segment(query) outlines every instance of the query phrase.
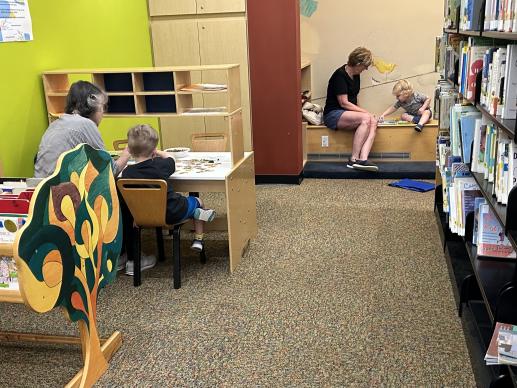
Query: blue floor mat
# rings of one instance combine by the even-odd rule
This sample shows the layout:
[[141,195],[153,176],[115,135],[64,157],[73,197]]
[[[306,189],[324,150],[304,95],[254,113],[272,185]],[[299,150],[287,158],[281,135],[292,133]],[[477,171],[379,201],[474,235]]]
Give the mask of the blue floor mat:
[[434,190],[435,186],[434,184],[426,182],[417,181],[409,179],[402,179],[402,180],[395,182],[390,183],[389,186],[401,188],[413,191],[420,192],[425,192],[429,191]]

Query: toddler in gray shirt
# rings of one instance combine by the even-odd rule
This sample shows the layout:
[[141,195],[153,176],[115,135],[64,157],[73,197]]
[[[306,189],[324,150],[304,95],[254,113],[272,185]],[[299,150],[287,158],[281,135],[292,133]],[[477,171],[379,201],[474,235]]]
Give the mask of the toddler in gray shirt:
[[432,113],[429,107],[430,103],[430,98],[420,93],[414,91],[412,85],[406,80],[398,80],[393,88],[393,94],[397,99],[394,105],[388,107],[384,113],[380,116],[379,120],[380,122],[384,121],[384,117],[394,112],[401,107],[406,112],[401,115],[401,120],[415,123],[415,130],[421,132],[425,124],[430,120]]

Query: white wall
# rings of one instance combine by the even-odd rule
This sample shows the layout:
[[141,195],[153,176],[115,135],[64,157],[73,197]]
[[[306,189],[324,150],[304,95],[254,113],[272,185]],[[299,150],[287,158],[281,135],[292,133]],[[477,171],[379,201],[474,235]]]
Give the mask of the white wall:
[[[370,49],[375,57],[379,57],[387,62],[397,64],[394,71],[387,75],[379,73],[374,66],[361,74],[361,91],[359,95],[359,104],[373,113],[380,113],[395,100],[391,94],[394,81],[405,77],[413,84],[415,89],[431,97],[438,77],[434,70],[435,37],[441,35],[443,23],[443,2],[439,0],[319,0],[317,9],[310,18],[301,16],[301,44],[302,58],[310,60],[312,65],[312,89],[313,101],[324,106],[328,79],[335,69],[347,62],[348,54],[357,46],[364,46]],[[372,78],[381,81],[381,85],[373,86]]]

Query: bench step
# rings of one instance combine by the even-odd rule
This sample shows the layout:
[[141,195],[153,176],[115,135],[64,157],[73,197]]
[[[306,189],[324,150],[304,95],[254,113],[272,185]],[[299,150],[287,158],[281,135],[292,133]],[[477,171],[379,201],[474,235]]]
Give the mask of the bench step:
[[[438,126],[436,121],[432,121],[425,125],[423,131],[420,133],[414,130],[414,124],[409,123],[407,124],[390,125],[384,124],[379,126],[377,130],[377,135],[371,151],[372,154],[389,155],[399,154],[408,155],[407,160],[414,161],[435,161],[436,151],[436,140],[438,133]],[[307,154],[315,156],[317,155],[334,154],[342,155],[343,154],[351,154],[354,131],[341,130],[337,131],[330,129],[325,126],[308,125],[306,134],[307,138]],[[328,136],[328,147],[322,147],[324,136]]]

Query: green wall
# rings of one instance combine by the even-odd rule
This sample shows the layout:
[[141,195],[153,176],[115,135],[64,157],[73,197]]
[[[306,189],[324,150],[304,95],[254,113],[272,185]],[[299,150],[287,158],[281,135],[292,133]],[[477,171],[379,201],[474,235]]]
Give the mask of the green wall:
[[[0,140],[0,160],[3,164],[5,176],[33,176],[33,159],[38,147],[40,139],[48,124],[41,77],[42,71],[56,69],[152,66],[152,57],[146,0],[30,0],[29,5],[32,19],[34,40],[29,42],[0,43]],[[124,138],[128,127],[141,121],[132,119],[103,119],[100,129],[107,148],[111,148],[112,139]],[[157,119],[145,120],[156,128],[158,123]]]

